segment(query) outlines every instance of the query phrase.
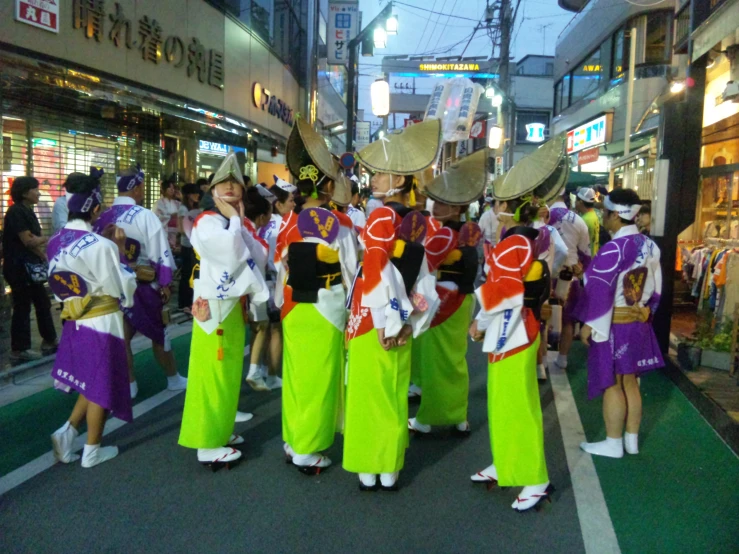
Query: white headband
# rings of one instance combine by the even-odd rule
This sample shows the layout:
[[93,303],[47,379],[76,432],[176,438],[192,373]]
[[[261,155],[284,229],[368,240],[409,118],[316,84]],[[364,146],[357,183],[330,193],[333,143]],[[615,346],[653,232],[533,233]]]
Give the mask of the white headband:
[[631,205],[631,206],[619,204],[615,204],[611,201],[609,196],[606,196],[604,203],[605,208],[610,211],[615,212],[623,219],[633,221],[641,208],[640,204]]

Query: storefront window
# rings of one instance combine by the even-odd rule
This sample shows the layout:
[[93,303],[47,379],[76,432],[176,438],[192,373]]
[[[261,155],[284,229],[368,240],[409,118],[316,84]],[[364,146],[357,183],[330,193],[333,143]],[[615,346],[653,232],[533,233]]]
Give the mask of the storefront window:
[[573,70],[572,89],[572,102],[573,104],[581,100],[590,100],[596,98],[599,93],[599,88],[602,72],[601,48],[599,48]]
[[667,12],[658,12],[647,15],[646,20],[645,63],[669,63],[671,58],[671,51],[669,41],[672,15]]
[[628,71],[630,51],[630,32],[625,27],[618,30],[613,37],[612,59],[611,70],[611,80],[621,80],[627,70]]
[[562,83],[562,94],[560,108],[560,112],[569,107],[571,103],[570,100],[571,74],[563,76]]

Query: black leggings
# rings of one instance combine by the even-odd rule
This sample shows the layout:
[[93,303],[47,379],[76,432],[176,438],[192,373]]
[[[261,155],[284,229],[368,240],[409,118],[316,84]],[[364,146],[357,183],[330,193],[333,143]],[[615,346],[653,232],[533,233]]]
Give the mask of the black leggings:
[[180,281],[178,295],[178,307],[181,309],[191,307],[193,302],[193,290],[190,286],[190,280],[196,260],[193,247],[181,246],[181,254],[182,260]]
[[13,305],[11,327],[11,351],[24,351],[31,348],[31,306],[35,306],[38,329],[43,340],[50,344],[56,342],[57,334],[53,321],[51,311],[51,302],[43,284],[30,284],[23,280],[14,280],[10,283]]

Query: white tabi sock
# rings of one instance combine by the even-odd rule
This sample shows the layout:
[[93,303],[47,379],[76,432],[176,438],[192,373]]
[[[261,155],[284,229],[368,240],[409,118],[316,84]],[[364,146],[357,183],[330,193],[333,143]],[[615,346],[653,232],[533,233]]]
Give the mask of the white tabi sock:
[[593,455],[597,455],[614,458],[622,458],[624,449],[622,438],[615,438],[607,437],[606,440],[593,443],[589,443],[585,442],[581,443],[581,449]]
[[253,379],[259,378],[262,376],[262,372],[261,367],[259,364],[250,364],[248,373],[247,378],[255,378]]
[[557,366],[558,366],[563,369],[567,368],[567,362],[568,364],[567,356],[565,355],[559,354],[556,361]]
[[624,435],[624,448],[627,453],[632,454],[639,454],[638,441],[638,434],[634,434],[626,432]]

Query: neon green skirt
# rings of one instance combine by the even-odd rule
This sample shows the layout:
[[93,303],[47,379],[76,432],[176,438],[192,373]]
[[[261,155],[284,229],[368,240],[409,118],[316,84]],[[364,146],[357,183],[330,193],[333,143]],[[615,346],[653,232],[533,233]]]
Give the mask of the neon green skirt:
[[344,437],[343,468],[350,472],[379,474],[396,472],[402,469],[409,438],[407,425],[408,411],[408,400],[407,396],[410,379],[412,346],[410,342],[402,347],[386,351],[379,345],[377,331],[373,330],[350,341]]
[[298,454],[313,454],[329,448],[333,444],[337,426],[341,394],[341,379],[344,360],[344,334],[321,315],[313,304],[301,303],[294,307],[283,320],[284,349],[283,353],[282,420],[283,439]]
[[535,342],[523,351],[501,361],[488,364],[488,409],[493,461],[496,467],[500,486],[524,486],[542,484],[549,481],[545,457],[542,415],[536,371],[536,363],[539,344],[538,334]]
[[[223,331],[223,336],[219,338],[217,330],[207,335],[195,322],[193,326],[188,375],[188,381],[179,444],[189,448],[215,448],[225,446],[233,432],[241,385],[244,357],[246,330],[241,307],[238,303],[218,328]],[[224,360],[218,361],[218,350],[222,343]]]
[[[412,364],[420,374],[423,385],[423,393],[420,406],[416,417],[419,423],[430,425],[455,425],[467,421],[469,385],[469,377],[466,357],[468,344],[467,335],[472,315],[471,310],[475,300],[473,295],[468,295],[457,310],[443,323],[427,330],[414,341]],[[416,348],[416,343],[420,343],[420,347]]]

